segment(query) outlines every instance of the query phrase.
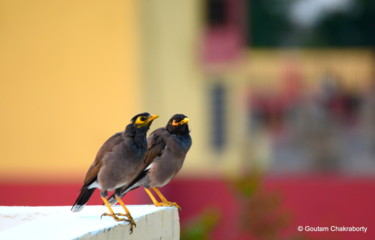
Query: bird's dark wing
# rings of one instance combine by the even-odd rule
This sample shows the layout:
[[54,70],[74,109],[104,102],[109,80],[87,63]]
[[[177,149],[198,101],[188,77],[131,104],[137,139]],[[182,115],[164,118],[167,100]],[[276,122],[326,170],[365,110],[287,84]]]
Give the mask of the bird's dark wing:
[[97,176],[100,169],[102,165],[102,160],[106,153],[107,153],[111,152],[114,147],[124,141],[122,136],[123,132],[120,132],[115,134],[106,141],[99,150],[96,156],[95,160],[90,167],[86,174],[86,176],[84,180],[84,184],[82,188],[87,187],[95,181],[97,180]]
[[90,198],[96,188],[90,188],[89,186],[96,181],[97,181],[97,177],[98,173],[101,168],[102,164],[102,160],[107,152],[111,152],[114,147],[119,144],[123,141],[122,134],[121,132],[114,135],[107,140],[103,145],[98,152],[94,162],[93,162],[88,171],[84,180],[84,183],[80,191],[80,193],[75,202],[71,210],[74,212],[80,211],[85,205]]
[[148,144],[148,149],[145,156],[145,160],[146,168],[152,163],[155,158],[161,155],[166,146],[166,144],[162,137],[162,135],[166,134],[168,133],[166,129],[164,128],[160,128],[151,133],[147,140]]

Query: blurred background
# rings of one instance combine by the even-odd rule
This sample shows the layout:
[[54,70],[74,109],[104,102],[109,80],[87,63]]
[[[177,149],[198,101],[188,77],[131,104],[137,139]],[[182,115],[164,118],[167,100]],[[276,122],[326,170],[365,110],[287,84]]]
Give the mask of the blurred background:
[[[91,1],[0,0],[0,152],[0,205],[72,205],[77,196],[85,174],[102,143],[115,132],[122,131],[134,114],[146,111],[162,116],[152,124],[151,131],[164,125],[174,113],[183,113],[189,117],[193,145],[178,176],[162,190],[170,201],[176,201],[181,207],[182,239],[375,239],[374,205],[375,199],[375,6],[374,0],[247,0],[133,1],[127,0]],[[368,226],[367,232],[297,232],[297,226]],[[136,190],[125,196],[125,204],[151,204],[144,190]],[[101,204],[99,194],[94,194],[89,204]]]

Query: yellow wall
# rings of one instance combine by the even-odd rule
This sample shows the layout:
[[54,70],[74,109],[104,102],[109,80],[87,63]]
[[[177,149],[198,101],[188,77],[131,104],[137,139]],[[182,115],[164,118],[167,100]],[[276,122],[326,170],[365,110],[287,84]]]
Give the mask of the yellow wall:
[[[90,0],[81,1],[65,0],[56,1],[42,0],[29,1],[11,0],[0,0],[0,168],[0,180],[24,180],[27,175],[33,180],[43,179],[81,181],[101,144],[113,133],[122,130],[133,114],[143,111],[160,114],[160,118],[153,124],[152,129],[165,125],[170,116],[176,113],[183,113],[189,116],[193,146],[188,155],[181,175],[212,175],[218,173],[238,172],[247,154],[246,116],[244,98],[248,88],[266,84],[268,88],[277,88],[283,63],[287,58],[295,58],[303,70],[307,83],[313,86],[327,67],[342,75],[344,81],[366,81],[372,76],[374,61],[370,51],[364,50],[310,50],[304,51],[272,50],[252,50],[236,65],[228,65],[217,72],[207,72],[200,60],[200,47],[203,27],[202,16],[202,3],[198,0],[185,1],[163,0],[157,1],[139,0],[108,1]],[[215,152],[210,143],[212,115],[209,90],[216,79],[221,79],[228,89],[227,110],[228,137],[226,148],[221,152]],[[139,76],[137,68],[142,68]]]
[[139,108],[140,90],[137,71],[138,64],[136,7],[133,0],[113,0],[109,1],[93,0],[76,1],[72,0],[0,0],[0,167],[0,180],[24,180],[26,175],[30,181],[43,179],[50,176],[52,180],[81,180],[100,146],[111,134],[122,130],[134,114],[145,110]]

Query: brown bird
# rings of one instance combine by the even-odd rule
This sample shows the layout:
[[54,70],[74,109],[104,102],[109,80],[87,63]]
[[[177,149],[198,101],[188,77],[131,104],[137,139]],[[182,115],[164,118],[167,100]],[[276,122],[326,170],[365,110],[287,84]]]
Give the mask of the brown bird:
[[[87,173],[82,187],[80,193],[71,210],[75,212],[81,211],[97,187],[101,190],[100,194],[103,201],[110,213],[105,213],[102,215],[111,216],[117,221],[128,221],[131,225],[131,233],[135,223],[129,211],[118,195],[118,190],[125,186],[127,186],[142,172],[147,164],[145,161],[145,155],[147,148],[147,143],[146,134],[150,127],[153,121],[159,115],[151,115],[148,113],[142,113],[133,117],[123,132],[116,133],[105,142],[98,152],[95,160],[90,167]],[[114,196],[124,209],[125,214],[114,213],[106,198],[109,191],[115,191]],[[126,215],[127,219],[117,217]]]
[[[188,124],[189,119],[184,114],[175,114],[169,121],[166,126],[167,127],[160,128],[151,133],[147,140],[148,142],[148,149],[145,158],[147,166],[129,185],[119,189],[120,197],[122,197],[128,192],[141,186],[145,188],[146,193],[149,195],[155,206],[175,206],[179,208],[181,207],[173,202],[169,202],[161,193],[158,188],[162,187],[169,183],[172,178],[177,174],[182,167],[187,153],[192,145],[192,140],[189,133],[190,132]],[[118,196],[113,195],[108,199],[109,203],[114,204],[118,202]],[[153,189],[162,202],[158,202],[149,189]]]

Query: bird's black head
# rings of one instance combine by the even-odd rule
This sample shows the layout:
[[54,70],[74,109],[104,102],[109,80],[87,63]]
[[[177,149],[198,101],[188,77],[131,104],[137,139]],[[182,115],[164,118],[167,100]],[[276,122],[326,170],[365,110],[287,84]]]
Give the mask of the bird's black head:
[[189,119],[185,115],[181,114],[175,114],[175,115],[171,117],[171,118],[168,122],[166,128],[170,133],[175,134],[181,135],[182,134],[187,134],[190,132],[188,124]]
[[150,115],[149,113],[145,112],[146,113],[141,113],[134,116],[131,120],[131,125],[132,125],[136,128],[142,128],[146,127],[148,129],[151,125],[153,121],[154,120],[160,116],[156,115]]

